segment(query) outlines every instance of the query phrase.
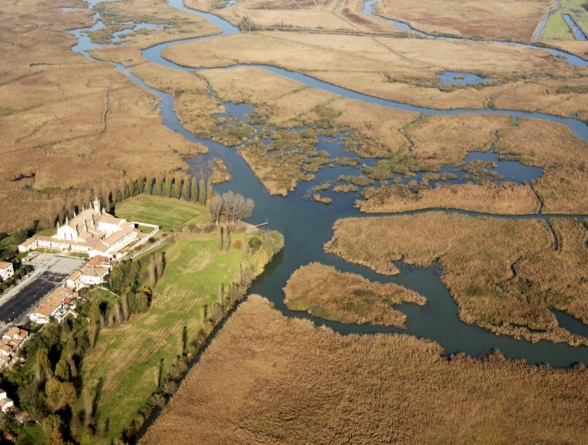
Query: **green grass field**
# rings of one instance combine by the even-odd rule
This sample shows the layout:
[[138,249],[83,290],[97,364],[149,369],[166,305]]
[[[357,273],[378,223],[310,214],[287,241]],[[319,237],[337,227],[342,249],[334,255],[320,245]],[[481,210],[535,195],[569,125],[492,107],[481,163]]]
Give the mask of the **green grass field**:
[[[256,273],[260,273],[269,259],[263,247],[247,256],[238,244],[247,243],[251,235],[232,233],[232,247],[228,252],[218,250],[217,232],[206,234],[197,234],[178,238],[136,259],[140,261],[149,261],[148,257],[165,250],[166,254],[166,266],[164,274],[154,289],[152,304],[147,313],[133,316],[125,323],[103,329],[100,333],[95,347],[87,352],[81,369],[84,386],[83,393],[75,411],[88,410],[94,397],[98,383],[102,382],[102,390],[97,407],[97,426],[102,427],[108,418],[108,432],[103,434],[103,440],[97,435],[83,443],[100,443],[109,444],[122,433],[157,387],[160,361],[162,361],[165,373],[182,352],[182,335],[186,325],[189,343],[196,338],[201,329],[210,330],[209,322],[205,326],[202,320],[202,311],[205,304],[209,309],[218,301],[221,284],[227,286],[239,279],[239,263],[254,265]],[[117,216],[161,225],[168,230],[175,225],[176,221],[202,223],[209,221],[204,207],[174,199],[142,195],[127,200],[117,207]],[[269,245],[281,245],[281,236],[270,233],[253,234]]]
[[564,14],[569,14],[586,35],[588,32],[588,10],[582,5],[588,5],[588,0],[560,0],[560,6],[550,17],[541,33],[541,38],[546,39],[575,40],[572,32],[569,26],[564,19]]
[[[181,339],[183,327],[187,325],[189,341],[193,339],[202,327],[201,314],[203,305],[211,306],[217,302],[220,284],[229,284],[237,279],[239,263],[244,255],[241,249],[233,249],[228,252],[218,252],[216,234],[208,235],[196,235],[176,240],[167,250],[167,265],[164,275],[156,287],[152,305],[147,314],[133,316],[129,322],[102,330],[95,348],[86,355],[82,372],[85,387],[90,389],[88,397],[92,397],[99,380],[103,379],[104,384],[98,406],[98,418],[103,421],[109,418],[109,437],[105,438],[105,443],[109,443],[113,437],[117,437],[156,388],[159,365],[162,358],[166,369],[181,352]],[[244,236],[234,236],[235,241]]]
[[209,220],[207,211],[205,207],[201,205],[173,198],[167,198],[149,195],[140,195],[128,199],[116,205],[115,212],[117,216],[128,220],[159,225],[164,231],[170,231],[179,224],[192,225],[206,224]]

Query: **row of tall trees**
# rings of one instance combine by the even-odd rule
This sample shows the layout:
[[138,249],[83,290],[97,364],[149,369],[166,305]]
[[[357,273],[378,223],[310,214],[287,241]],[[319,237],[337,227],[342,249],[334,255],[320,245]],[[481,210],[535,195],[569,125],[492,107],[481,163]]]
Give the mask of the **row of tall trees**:
[[99,425],[96,412],[101,391],[101,382],[95,387],[89,387],[81,378],[80,372],[86,352],[94,346],[103,328],[125,322],[132,314],[145,312],[149,309],[152,295],[151,291],[163,274],[166,266],[165,253],[158,252],[140,261],[127,260],[121,262],[112,270],[107,289],[96,289],[77,302],[77,317],[67,317],[60,323],[53,322],[46,325],[25,344],[22,353],[26,360],[21,368],[13,371],[4,371],[3,376],[5,389],[16,395],[17,404],[39,421],[48,435],[57,436],[76,443],[83,437],[89,441],[98,435],[105,436],[108,431],[109,419]]
[[[184,200],[205,205],[212,199],[214,194],[213,187],[210,181],[184,174],[176,174],[172,175],[160,175],[153,177],[141,177],[124,181],[109,190],[96,191],[102,206],[112,213],[117,204],[131,197],[141,194],[147,194]],[[95,197],[88,192],[75,198],[79,201],[68,200],[58,213],[54,222],[63,223],[66,217],[72,218],[75,212],[79,213]]]

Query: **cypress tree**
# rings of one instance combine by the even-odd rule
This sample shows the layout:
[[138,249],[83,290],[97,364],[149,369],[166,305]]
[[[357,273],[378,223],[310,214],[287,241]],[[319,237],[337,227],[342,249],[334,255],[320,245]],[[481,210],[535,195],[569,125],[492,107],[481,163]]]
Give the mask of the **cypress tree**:
[[191,180],[190,178],[186,178],[183,183],[182,195],[182,199],[189,201],[189,197],[191,185]]
[[182,179],[176,176],[174,179],[173,196],[174,197],[178,199],[182,198],[181,197],[182,185]]

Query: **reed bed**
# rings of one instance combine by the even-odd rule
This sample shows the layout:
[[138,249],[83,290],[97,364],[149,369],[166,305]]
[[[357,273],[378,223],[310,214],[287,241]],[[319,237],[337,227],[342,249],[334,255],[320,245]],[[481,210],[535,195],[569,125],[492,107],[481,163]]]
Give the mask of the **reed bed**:
[[560,327],[549,308],[553,307],[568,312],[588,324],[588,277],[585,265],[588,264],[588,251],[584,244],[588,236],[585,228],[580,222],[572,220],[552,220],[551,227],[542,220],[505,220],[489,218],[476,218],[453,214],[430,212],[420,215],[340,220],[336,223],[334,237],[326,246],[327,250],[350,261],[368,266],[381,273],[393,274],[398,272],[392,261],[401,260],[409,264],[426,267],[439,263],[443,269],[442,278],[459,306],[459,318],[466,323],[475,323],[495,333],[509,335],[535,342],[543,339],[575,345],[588,343],[586,338],[575,335]]
[[548,367],[530,366],[521,361],[511,361],[496,353],[479,360],[461,355],[446,359],[437,343],[405,335],[341,336],[328,329],[315,327],[308,321],[286,319],[260,296],[251,296],[229,320],[185,380],[172,400],[140,443],[145,445],[165,443],[214,445],[235,444],[415,444],[471,444],[526,444],[530,443],[583,444],[588,424],[585,409],[588,399],[586,369],[554,370]]

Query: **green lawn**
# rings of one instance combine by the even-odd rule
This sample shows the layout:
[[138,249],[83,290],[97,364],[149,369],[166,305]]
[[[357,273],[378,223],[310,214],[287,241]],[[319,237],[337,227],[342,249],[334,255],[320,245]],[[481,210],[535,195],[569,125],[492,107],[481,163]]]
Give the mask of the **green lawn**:
[[164,231],[170,231],[179,224],[198,225],[205,224],[209,221],[207,209],[201,205],[174,198],[167,198],[149,195],[140,195],[128,199],[116,205],[115,212],[117,216],[128,220],[160,225]]
[[[244,259],[243,249],[234,247],[236,241],[247,242],[248,235],[234,233],[232,238],[233,248],[228,252],[219,252],[216,233],[194,235],[177,239],[166,248],[166,268],[163,276],[154,290],[152,306],[146,314],[135,315],[126,323],[105,329],[100,333],[96,346],[86,354],[82,369],[84,388],[77,410],[83,409],[83,399],[92,400],[98,381],[103,380],[103,387],[97,409],[98,425],[109,419],[109,433],[102,439],[95,435],[92,442],[110,444],[112,439],[119,436],[123,430],[131,421],[157,386],[159,363],[163,358],[164,370],[168,368],[181,352],[181,339],[184,325],[187,329],[189,343],[203,327],[201,315],[204,304],[210,307],[217,302],[221,284],[228,285],[237,280],[240,262]],[[243,262],[267,263],[263,248]],[[157,199],[151,202],[161,202]]]
[[588,0],[560,0],[560,7],[550,17],[541,34],[541,38],[546,39],[575,40],[573,34],[569,26],[565,21],[563,15],[568,13],[583,31],[586,34],[588,34],[588,10],[584,9],[583,4],[588,4]]

